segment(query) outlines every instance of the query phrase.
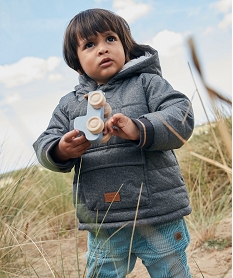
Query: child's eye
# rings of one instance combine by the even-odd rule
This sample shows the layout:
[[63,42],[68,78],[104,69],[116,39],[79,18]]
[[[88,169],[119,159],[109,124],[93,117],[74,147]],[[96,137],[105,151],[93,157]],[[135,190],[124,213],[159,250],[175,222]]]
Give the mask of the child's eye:
[[89,42],[85,44],[85,49],[86,49],[90,48],[94,46],[94,43],[93,42]]
[[107,41],[111,42],[116,41],[115,37],[113,36],[109,36],[108,38],[107,36]]

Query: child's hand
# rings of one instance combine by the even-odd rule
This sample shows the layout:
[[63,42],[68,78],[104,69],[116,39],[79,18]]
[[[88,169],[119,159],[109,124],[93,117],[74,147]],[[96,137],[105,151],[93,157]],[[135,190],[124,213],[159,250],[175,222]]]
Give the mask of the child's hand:
[[140,134],[139,129],[135,123],[132,120],[121,113],[116,113],[118,114],[115,114],[105,122],[104,134],[106,134],[109,132],[111,135],[120,137],[120,138],[132,140],[139,140],[140,138]]
[[53,156],[56,161],[63,162],[68,160],[72,158],[76,158],[81,156],[90,146],[91,145],[89,141],[87,140],[85,136],[83,136],[77,137],[79,133],[77,130],[72,130],[64,135],[61,139],[56,147],[55,147],[54,151]]

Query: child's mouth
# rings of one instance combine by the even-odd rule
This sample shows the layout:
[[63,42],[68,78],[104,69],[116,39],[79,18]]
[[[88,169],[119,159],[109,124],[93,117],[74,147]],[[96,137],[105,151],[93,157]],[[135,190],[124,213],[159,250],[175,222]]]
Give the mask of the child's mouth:
[[100,64],[102,67],[102,65],[106,66],[111,64],[112,60],[109,58],[106,58],[102,59],[102,60]]

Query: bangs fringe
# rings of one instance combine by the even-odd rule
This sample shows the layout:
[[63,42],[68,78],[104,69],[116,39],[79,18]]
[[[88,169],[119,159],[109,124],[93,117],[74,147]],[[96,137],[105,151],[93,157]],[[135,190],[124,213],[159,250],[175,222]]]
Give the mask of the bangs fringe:
[[86,16],[84,12],[78,19],[77,17],[76,26],[76,34],[79,34],[79,38],[83,39],[87,39],[92,36],[96,36],[98,32],[99,33],[102,33],[108,31],[115,31],[113,32],[118,33],[120,32],[116,30],[115,22],[112,21],[111,18],[106,18],[104,15],[100,16],[100,15],[96,13],[92,13],[87,15]]

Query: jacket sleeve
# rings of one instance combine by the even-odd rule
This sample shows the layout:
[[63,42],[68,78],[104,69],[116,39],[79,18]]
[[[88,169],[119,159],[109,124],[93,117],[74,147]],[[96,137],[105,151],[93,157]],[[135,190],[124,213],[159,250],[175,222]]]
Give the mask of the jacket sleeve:
[[152,151],[156,150],[163,151],[180,148],[184,143],[184,142],[190,138],[194,128],[194,116],[191,103],[187,96],[173,89],[171,85],[164,79],[156,74],[150,81],[146,90],[146,94],[149,112],[150,113],[142,115],[137,119],[132,119],[139,128],[141,136],[138,146],[145,149],[145,150]]
[[74,165],[77,159],[71,159],[66,162],[62,164],[55,162],[51,155],[53,149],[59,142],[62,136],[69,131],[70,122],[68,117],[62,108],[61,100],[59,104],[55,109],[53,113],[52,117],[47,128],[38,138],[34,143],[33,146],[39,162],[41,165],[50,170],[58,172],[70,172]]

